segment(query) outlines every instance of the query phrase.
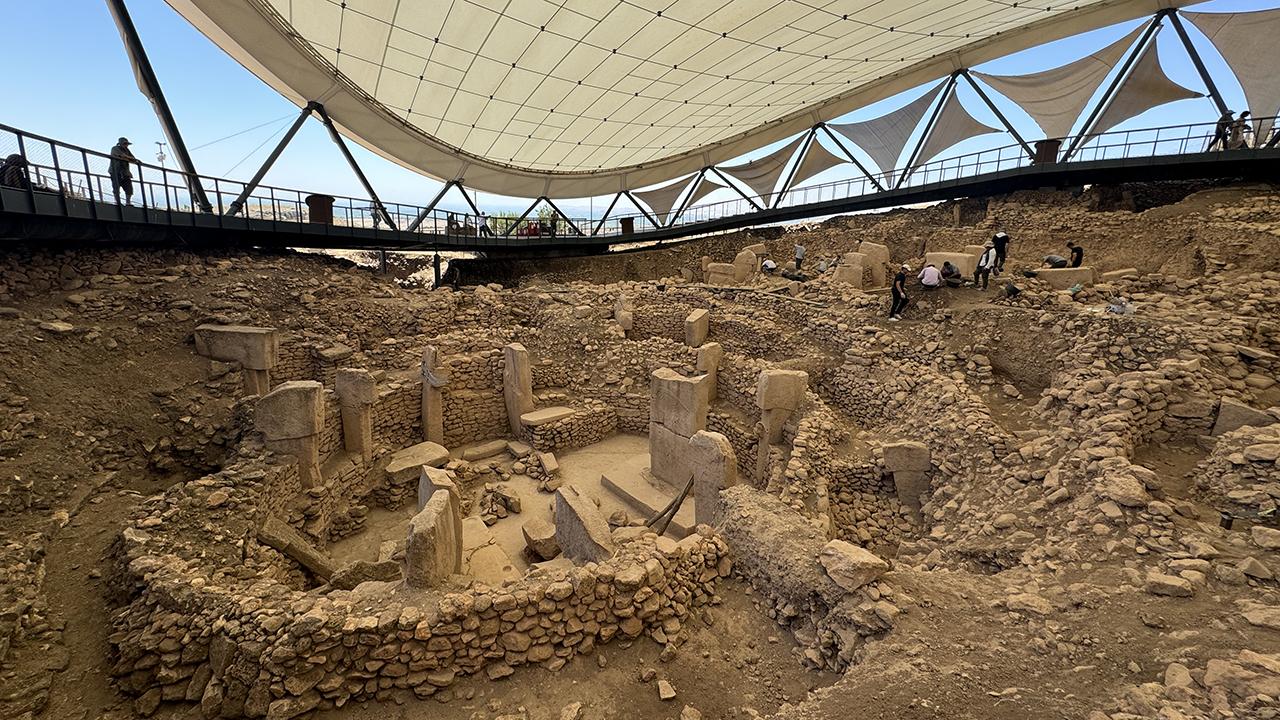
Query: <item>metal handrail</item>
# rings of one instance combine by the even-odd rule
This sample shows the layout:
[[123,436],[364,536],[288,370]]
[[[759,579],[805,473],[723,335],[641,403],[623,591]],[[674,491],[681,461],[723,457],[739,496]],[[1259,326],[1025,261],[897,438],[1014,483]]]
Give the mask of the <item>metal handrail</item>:
[[[138,171],[134,181],[138,205],[132,211],[111,201],[114,196],[108,171],[111,155],[0,124],[0,138],[7,134],[15,137],[17,149],[28,161],[31,198],[42,193],[59,193],[61,214],[67,215],[67,199],[87,200],[94,219],[123,220],[137,210],[145,222],[175,224],[175,213],[199,214],[190,189],[197,183],[207,194],[216,212],[202,215],[202,223],[221,228],[248,229],[265,222],[275,231],[284,223],[307,225],[311,232],[336,233],[352,229],[372,231],[375,237],[425,236],[466,239],[468,246],[509,246],[513,244],[583,243],[573,226],[594,230],[589,238],[626,237],[622,226],[629,223],[636,234],[759,212],[754,203],[744,198],[691,206],[659,227],[644,213],[614,215],[603,221],[592,218],[528,217],[513,228],[517,218],[488,214],[487,223],[493,237],[480,235],[476,215],[402,203],[382,203],[398,228],[407,228],[416,217],[425,217],[413,233],[392,229],[379,222],[372,199],[322,194],[333,198],[331,223],[313,222],[306,191],[263,185],[258,185],[248,197],[240,217],[226,214],[231,204],[245,188],[245,182],[213,176],[195,175],[141,161],[129,164]],[[1020,144],[1012,144],[932,161],[875,176],[888,189],[882,190],[866,176],[786,189],[780,198],[768,197],[765,206],[782,208],[889,193],[938,183],[959,182],[978,175],[1027,167],[1034,163]],[[1214,136],[1216,121],[1098,133],[1085,137],[1068,163],[1206,152]],[[1061,147],[1071,147],[1075,138],[1062,138]]]

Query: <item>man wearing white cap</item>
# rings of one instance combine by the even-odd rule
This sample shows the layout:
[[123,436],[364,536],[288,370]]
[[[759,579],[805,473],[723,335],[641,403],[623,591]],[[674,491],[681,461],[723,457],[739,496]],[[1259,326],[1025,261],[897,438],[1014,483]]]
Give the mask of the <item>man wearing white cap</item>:
[[131,144],[127,138],[119,137],[117,144],[111,149],[110,158],[109,173],[116,203],[119,204],[121,189],[125,194],[125,204],[131,204],[133,189],[131,163],[139,162],[129,149]]

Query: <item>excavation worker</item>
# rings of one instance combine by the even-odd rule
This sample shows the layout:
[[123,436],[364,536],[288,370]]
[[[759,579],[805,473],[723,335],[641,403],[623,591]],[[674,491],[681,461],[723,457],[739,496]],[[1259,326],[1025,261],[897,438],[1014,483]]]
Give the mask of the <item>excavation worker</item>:
[[984,290],[988,289],[990,276],[997,263],[997,253],[993,241],[988,241],[984,246],[984,250],[977,263],[974,274],[974,281],[975,287],[979,286]]
[[794,248],[795,269],[799,271],[806,254],[806,248],[801,244],[797,243]]
[[1066,268],[1068,264],[1067,259],[1061,256],[1055,254],[1045,255],[1043,262],[1044,267],[1054,269]]
[[943,282],[942,274],[933,263],[928,263],[921,271],[918,276],[922,288],[926,290],[933,290],[942,286]]
[[129,149],[131,143],[126,137],[120,137],[116,145],[111,149],[110,154],[109,174],[116,203],[119,204],[122,189],[126,197],[125,204],[131,204],[131,199],[133,192],[132,173],[131,166],[138,161]]
[[1070,267],[1077,268],[1082,265],[1084,256],[1084,250],[1079,244],[1072,242],[1068,242],[1067,246],[1070,251]]
[[1236,122],[1231,123],[1229,137],[1227,142],[1230,149],[1244,149],[1253,146],[1253,129],[1249,111],[1242,111]]
[[778,266],[777,263],[770,259],[765,259],[761,266],[761,271],[767,274],[772,274],[776,271]]
[[955,288],[961,287],[963,283],[963,278],[958,268],[948,261],[944,261],[944,264],[941,270],[941,276],[948,287]]
[[27,162],[23,156],[15,153],[8,156],[0,167],[0,185],[7,187],[25,190],[30,187],[27,166]]
[[994,268],[995,274],[998,276],[1004,269],[1005,262],[1007,258],[1007,252],[1009,241],[1009,236],[1003,231],[999,231],[993,236],[992,240],[996,253],[996,262]]
[[909,302],[905,287],[907,274],[911,268],[906,264],[902,264],[899,271],[895,276],[891,290],[892,298],[889,321],[896,322],[901,319],[901,314],[906,308]]

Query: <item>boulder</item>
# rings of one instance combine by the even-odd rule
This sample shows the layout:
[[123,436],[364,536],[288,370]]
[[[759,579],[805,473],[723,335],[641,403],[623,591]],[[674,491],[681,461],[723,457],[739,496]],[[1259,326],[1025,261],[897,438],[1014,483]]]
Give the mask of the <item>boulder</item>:
[[398,582],[402,576],[400,566],[398,562],[391,560],[379,562],[371,562],[364,560],[357,560],[341,568],[333,573],[329,583],[331,587],[341,590],[352,590],[361,583],[370,581],[387,582]]
[[534,555],[542,560],[551,560],[560,554],[560,547],[556,539],[556,527],[549,522],[541,518],[531,518],[523,523],[522,531],[527,547]]
[[880,577],[889,567],[886,562],[867,550],[842,540],[831,540],[824,547],[819,556],[819,561],[826,571],[827,575],[838,585],[846,591],[853,591]]
[[1145,580],[1145,590],[1150,594],[1174,597],[1191,597],[1194,593],[1194,588],[1191,582],[1184,578],[1165,574],[1152,570],[1147,573]]
[[555,539],[565,557],[578,563],[599,562],[612,556],[615,548],[611,532],[606,520],[593,501],[572,487],[560,487],[555,494]]

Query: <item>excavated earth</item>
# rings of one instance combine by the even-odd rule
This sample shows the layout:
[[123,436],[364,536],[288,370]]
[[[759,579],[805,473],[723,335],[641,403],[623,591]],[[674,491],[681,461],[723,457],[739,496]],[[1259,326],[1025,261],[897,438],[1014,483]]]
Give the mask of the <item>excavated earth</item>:
[[[9,244],[0,264],[0,718],[541,719],[610,718],[1280,718],[1280,190],[1270,186],[1174,184],[1024,193],[710,238],[640,253],[553,262],[457,261],[448,288],[411,287],[351,262],[314,254],[268,254],[185,249],[36,249]],[[293,559],[253,540],[249,524],[272,514],[309,534],[318,494],[268,498],[262,469],[280,466],[256,432],[238,366],[199,356],[192,333],[201,323],[276,327],[283,360],[272,381],[317,380],[332,388],[335,367],[368,368],[388,400],[407,406],[407,425],[378,429],[376,458],[422,439],[416,415],[422,353],[428,345],[455,359],[454,381],[472,364],[498,363],[512,341],[529,348],[539,404],[580,406],[593,423],[579,447],[646,435],[652,371],[699,372],[684,320],[702,308],[724,353],[707,427],[727,436],[736,453],[740,484],[720,494],[716,523],[692,534],[707,568],[669,596],[675,614],[538,658],[510,646],[460,663],[446,678],[415,637],[418,609],[385,613],[390,601],[434,607],[505,591],[519,600],[537,581],[509,575],[423,599],[388,589],[386,597],[326,585]],[[465,461],[459,448],[506,437],[501,390],[479,385],[446,399],[445,431],[470,512],[487,514],[497,543],[519,536],[520,515],[494,505],[502,490],[527,480],[525,517],[549,502],[546,483],[518,459]],[[884,288],[855,289],[816,267],[873,244],[889,248],[887,270],[983,242],[1000,228],[1013,238],[1008,268],[989,289],[916,290],[902,322],[888,323]],[[373,551],[398,529],[404,500],[386,487],[355,498],[311,542],[337,559]],[[805,370],[809,386],[780,443],[760,450],[755,378],[768,369]],[[759,243],[781,264],[803,243],[808,274],[800,283],[752,272],[741,282],[704,284],[705,259],[726,264]],[[1064,291],[1021,273],[1079,241],[1100,283]],[[885,450],[921,442],[930,453],[921,496],[903,496]],[[825,562],[834,539],[865,549],[888,565],[855,583]],[[351,612],[345,638],[326,651],[293,632],[313,613]],[[562,473],[597,474],[610,463],[561,445]],[[594,566],[557,569],[547,582],[610,577]],[[645,519],[619,510],[608,519],[620,534]],[[390,632],[364,650],[352,627]],[[645,535],[617,563],[659,542]],[[200,605],[215,590],[227,605]]]

